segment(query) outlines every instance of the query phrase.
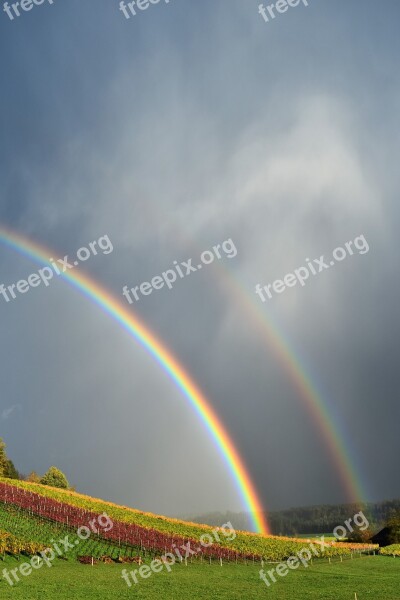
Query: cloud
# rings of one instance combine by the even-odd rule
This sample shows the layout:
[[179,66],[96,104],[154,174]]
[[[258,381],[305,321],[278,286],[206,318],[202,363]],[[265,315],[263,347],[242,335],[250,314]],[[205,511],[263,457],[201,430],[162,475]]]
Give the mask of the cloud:
[[15,404],[3,410],[0,414],[0,418],[4,421],[9,419],[15,412],[21,412],[23,407],[19,404]]
[[[348,430],[353,454],[364,469],[373,494],[390,497],[397,493],[389,465],[399,451],[396,424],[398,318],[397,236],[399,175],[396,163],[399,148],[396,106],[399,96],[395,44],[385,30],[398,24],[398,8],[382,22],[366,18],[361,34],[358,8],[319,3],[265,25],[253,4],[231,0],[177,3],[127,23],[108,1],[99,2],[94,22],[92,8],[73,1],[45,14],[39,24],[24,30],[20,54],[11,52],[17,30],[1,37],[9,63],[0,103],[8,124],[2,140],[2,214],[10,225],[57,249],[55,256],[73,253],[89,241],[108,233],[115,252],[83,266],[119,297],[124,283],[133,286],[231,237],[239,254],[182,280],[170,291],[163,289],[128,308],[151,327],[197,381],[228,428],[252,472],[267,506],[327,502],[346,499],[325,446],[261,321],[273,319],[321,384],[324,400]],[[172,514],[241,507],[240,500],[214,445],[179,392],[154,361],[96,307],[60,280],[48,289],[40,288],[6,306],[0,362],[5,367],[4,392],[11,406],[3,410],[18,462],[25,472],[47,468],[50,456],[80,489],[121,502]],[[261,306],[254,294],[255,282],[268,283],[360,234],[365,234],[371,250],[362,260],[352,259]],[[2,283],[17,281],[32,273],[32,261],[1,249]],[[370,443],[370,434],[379,426],[380,447]],[[29,388],[29,403],[16,409]],[[90,27],[76,28],[76,15]]]

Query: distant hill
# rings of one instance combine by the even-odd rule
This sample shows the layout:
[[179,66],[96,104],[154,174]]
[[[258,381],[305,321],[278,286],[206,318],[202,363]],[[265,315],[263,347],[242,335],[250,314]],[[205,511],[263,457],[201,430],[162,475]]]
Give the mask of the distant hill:
[[[371,503],[347,504],[333,505],[320,505],[292,508],[281,511],[273,511],[267,515],[273,535],[294,535],[328,533],[332,531],[336,526],[341,525],[351,516],[362,510],[369,522],[371,531],[380,531],[390,519],[400,514],[400,499]],[[214,512],[196,516],[190,516],[190,521],[214,525],[229,520],[235,528],[244,530],[250,527],[251,520],[249,513],[219,512]]]

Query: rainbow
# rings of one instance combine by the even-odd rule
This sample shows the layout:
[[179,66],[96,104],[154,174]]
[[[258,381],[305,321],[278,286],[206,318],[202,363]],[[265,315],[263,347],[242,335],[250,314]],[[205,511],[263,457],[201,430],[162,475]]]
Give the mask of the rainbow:
[[240,281],[229,269],[218,262],[218,274],[224,273],[224,286],[230,290],[229,297],[234,298],[248,318],[254,325],[255,334],[259,334],[268,347],[272,349],[286,372],[298,394],[299,399],[305,407],[325,444],[331,460],[340,478],[348,501],[356,503],[364,500],[368,495],[355,466],[356,461],[351,458],[350,444],[346,442],[345,436],[341,431],[339,420],[333,413],[328,398],[319,391],[316,378],[311,376],[309,371],[280,324],[273,317],[271,310],[267,310],[267,304],[262,304],[255,298],[249,296],[248,286]]
[[[234,482],[245,508],[250,512],[253,526],[257,532],[265,535],[269,534],[270,530],[261,501],[242,458],[225,428],[213,408],[209,400],[205,397],[191,377],[174,356],[150,330],[145,324],[138,319],[131,310],[127,310],[119,300],[112,295],[102,286],[75,268],[59,275],[79,291],[112,318],[152,356],[170,378],[182,392],[209,433],[222,456]],[[42,265],[51,265],[48,256],[56,256],[55,252],[21,235],[2,226],[0,230],[0,240],[5,246]]]

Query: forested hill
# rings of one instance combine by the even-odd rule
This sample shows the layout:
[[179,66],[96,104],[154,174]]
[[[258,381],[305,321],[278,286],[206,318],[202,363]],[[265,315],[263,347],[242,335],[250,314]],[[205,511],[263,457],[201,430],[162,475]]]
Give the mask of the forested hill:
[[[382,528],[388,520],[400,512],[400,499],[371,503],[348,504],[334,505],[321,505],[293,508],[281,511],[276,511],[269,513],[268,518],[272,529],[272,533],[276,535],[291,535],[317,533],[329,533],[338,525],[344,524],[345,520],[362,510],[370,523],[370,528],[377,531]],[[249,515],[245,513],[219,513],[215,512],[194,517],[190,516],[191,521],[216,525],[229,519],[236,529],[248,529],[250,521]]]

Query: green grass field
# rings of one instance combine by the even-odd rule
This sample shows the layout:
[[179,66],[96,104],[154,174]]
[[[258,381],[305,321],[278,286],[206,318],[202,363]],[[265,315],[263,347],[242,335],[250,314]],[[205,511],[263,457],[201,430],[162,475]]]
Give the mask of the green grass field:
[[[400,600],[400,560],[387,557],[372,556],[330,564],[322,561],[307,568],[291,572],[269,588],[259,579],[259,565],[242,565],[228,564],[223,566],[193,563],[186,567],[182,564],[175,565],[170,573],[163,571],[129,588],[121,577],[122,566],[114,564],[110,565],[99,564],[92,567],[78,564],[74,561],[56,561],[53,567],[34,572],[12,588],[4,580],[0,579],[0,597],[5,600],[71,599],[82,600],[110,600],[134,598],[153,600],[185,600],[189,597],[194,600],[207,598],[213,600],[255,600],[269,598],[284,600],[354,600],[356,591],[358,600]],[[8,557],[0,566],[0,570],[16,568],[18,560]]]

